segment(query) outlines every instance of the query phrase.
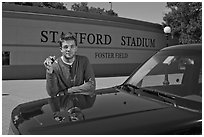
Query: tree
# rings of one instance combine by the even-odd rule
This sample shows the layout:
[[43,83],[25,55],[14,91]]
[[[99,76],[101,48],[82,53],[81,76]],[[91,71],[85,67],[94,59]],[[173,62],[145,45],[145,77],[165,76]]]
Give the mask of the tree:
[[110,9],[111,10],[107,10],[106,13],[109,15],[114,16],[118,16],[118,14],[114,12],[114,11]]
[[105,10],[104,8],[102,9],[98,7],[99,8],[92,7],[88,7],[88,2],[83,2],[79,3],[75,3],[71,6],[71,10],[76,11],[80,11],[90,13],[104,15],[117,16],[119,15],[112,10]]
[[71,6],[71,10],[75,11],[79,11],[88,12],[89,11],[89,7],[87,5],[89,4],[86,2],[83,2],[79,3],[75,3]]
[[[112,10],[107,10],[99,8],[92,7],[88,7],[88,2],[82,2],[80,3],[75,3],[71,6],[71,10],[75,11],[79,11],[84,12],[97,14],[104,15],[117,16],[119,15]],[[67,5],[61,2],[3,2],[3,3],[19,5],[29,6],[33,6],[46,8],[57,9],[67,10],[66,6]]]
[[20,5],[29,6],[33,6],[46,8],[59,9],[66,10],[66,8],[63,3],[59,2],[5,2],[3,3],[11,4]]
[[166,7],[170,8],[171,11],[164,16],[163,19],[166,22],[162,24],[164,25],[168,25],[171,27],[172,31],[172,35],[179,38],[179,42],[183,44],[190,43],[201,43],[202,41],[202,3],[200,2],[168,2]]

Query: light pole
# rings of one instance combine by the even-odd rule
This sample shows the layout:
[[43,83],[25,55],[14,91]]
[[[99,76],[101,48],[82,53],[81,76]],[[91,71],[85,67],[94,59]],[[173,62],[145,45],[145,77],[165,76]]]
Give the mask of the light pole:
[[[165,77],[163,82],[163,86],[164,85],[166,86],[170,84],[168,77],[167,68],[168,70],[168,64],[166,64],[165,67]],[[168,26],[167,25],[164,29],[164,32],[166,37],[167,43],[167,48],[168,46],[168,37],[171,32],[171,28]]]
[[167,43],[167,48],[168,46],[168,37],[171,32],[171,28],[168,26],[167,25],[164,29],[164,32],[166,37]]
[[112,10],[112,2],[109,2],[111,7],[110,10]]

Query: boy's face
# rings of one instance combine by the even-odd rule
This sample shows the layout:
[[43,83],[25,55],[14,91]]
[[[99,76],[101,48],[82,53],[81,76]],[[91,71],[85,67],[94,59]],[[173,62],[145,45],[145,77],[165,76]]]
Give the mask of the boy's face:
[[75,41],[73,40],[66,40],[68,41],[63,41],[62,43],[62,47],[60,48],[60,52],[61,51],[63,56],[67,59],[69,59],[73,58],[77,51],[77,47]]

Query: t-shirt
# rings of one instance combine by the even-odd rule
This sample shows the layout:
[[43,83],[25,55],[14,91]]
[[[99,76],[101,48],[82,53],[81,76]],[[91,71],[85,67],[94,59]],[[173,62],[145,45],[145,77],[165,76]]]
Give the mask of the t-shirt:
[[72,65],[65,64],[60,57],[56,59],[54,63],[53,64],[53,72],[52,74],[46,73],[46,81],[47,79],[46,85],[47,91],[50,96],[55,96],[60,92],[68,93],[81,92],[86,93],[93,92],[95,89],[95,76],[92,68],[90,63],[89,62],[88,58],[84,56],[76,55],[75,58],[75,60]]

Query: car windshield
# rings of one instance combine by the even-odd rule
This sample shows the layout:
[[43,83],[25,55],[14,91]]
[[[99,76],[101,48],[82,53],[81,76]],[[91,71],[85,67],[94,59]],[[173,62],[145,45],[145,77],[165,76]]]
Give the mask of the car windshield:
[[201,99],[202,93],[202,55],[201,51],[193,51],[195,50],[188,51],[170,50],[168,51],[163,51],[159,52],[152,57],[143,65],[127,80],[125,84],[129,84],[139,88],[143,88],[156,90],[160,91],[164,93],[175,95],[184,98],[198,102],[202,102],[202,97]]

